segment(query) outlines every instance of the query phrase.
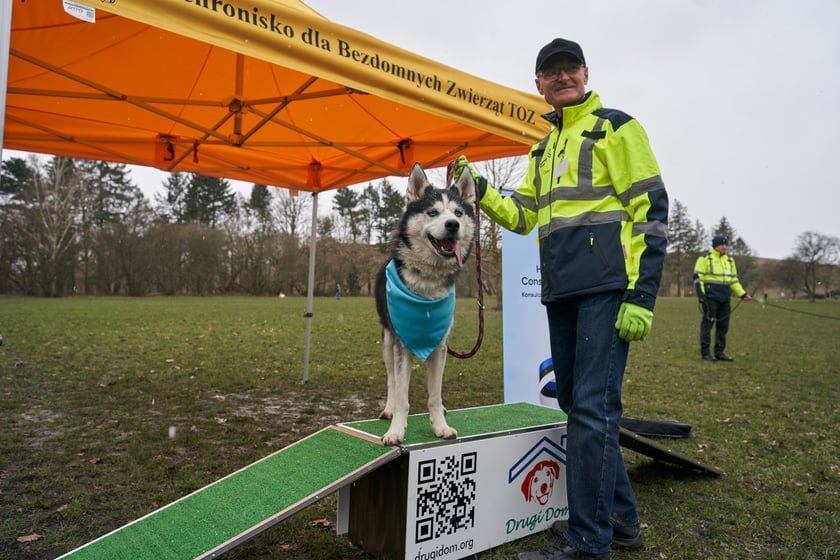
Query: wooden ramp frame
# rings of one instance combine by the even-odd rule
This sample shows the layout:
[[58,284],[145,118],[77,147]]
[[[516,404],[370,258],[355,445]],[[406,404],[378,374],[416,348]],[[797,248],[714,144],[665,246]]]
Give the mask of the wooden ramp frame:
[[[330,426],[170,504],[62,556],[58,560],[201,560],[215,558],[318,501],[391,462],[404,453],[430,446],[447,445],[467,440],[500,436],[565,422],[566,416],[561,410],[525,403],[513,403],[448,411],[448,421],[460,431],[457,440],[439,440],[431,431],[427,414],[409,415],[405,444],[400,447],[384,447],[378,439],[387,431],[389,420],[367,420]],[[717,475],[719,471],[622,428],[620,445],[660,460]]]
[[372,470],[398,457],[403,450],[388,447],[346,433],[333,427],[328,427],[197,491],[60,557],[69,560],[186,560],[214,558],[356,480]]
[[565,415],[560,411],[524,403],[513,403],[450,411],[448,418],[459,430],[459,440],[439,440],[431,431],[427,413],[409,416],[404,447],[385,447],[378,439],[386,432],[390,421],[377,419],[330,426],[172,503],[61,556],[58,560],[199,560],[215,558],[318,501],[347,486],[411,450],[432,445],[446,445],[467,439],[489,437],[542,425],[565,421]]

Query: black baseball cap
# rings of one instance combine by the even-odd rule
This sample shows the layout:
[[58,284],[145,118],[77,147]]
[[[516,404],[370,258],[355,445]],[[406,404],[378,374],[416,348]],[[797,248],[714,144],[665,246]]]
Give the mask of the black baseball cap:
[[721,245],[726,245],[727,243],[727,238],[721,235],[717,235],[713,237],[712,242],[712,248],[717,247]]
[[560,54],[564,54],[572,57],[578,60],[582,65],[586,65],[585,59],[581,47],[576,43],[572,41],[560,38],[556,38],[540,50],[536,60],[536,64],[535,73],[539,71],[546,62],[553,56]]

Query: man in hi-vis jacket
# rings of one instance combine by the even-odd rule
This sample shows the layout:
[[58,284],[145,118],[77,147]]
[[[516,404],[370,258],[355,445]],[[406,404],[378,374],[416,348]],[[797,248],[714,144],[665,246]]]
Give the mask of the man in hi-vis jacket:
[[[731,292],[746,302],[752,299],[739,282],[734,259],[727,254],[727,238],[717,234],[712,241],[712,248],[707,255],[701,255],[696,262],[694,272],[694,285],[703,313],[700,330],[700,346],[702,360],[730,362],[734,359],[724,353],[730,317],[732,310],[730,300]],[[714,354],[711,353],[711,331],[714,325],[715,331]]]

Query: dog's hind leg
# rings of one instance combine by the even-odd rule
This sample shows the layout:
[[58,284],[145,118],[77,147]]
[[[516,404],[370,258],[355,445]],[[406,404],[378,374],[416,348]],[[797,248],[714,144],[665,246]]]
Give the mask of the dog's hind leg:
[[442,383],[447,353],[445,340],[427,359],[427,378],[428,408],[430,421],[433,431],[438,438],[453,439],[457,437],[457,431],[449,426],[445,419],[446,410],[442,402]]
[[385,414],[387,410],[388,402],[392,407],[391,422],[388,431],[383,435],[382,440],[385,445],[398,445],[404,441],[405,432],[409,407],[409,391],[410,377],[413,359],[411,352],[392,336],[393,371],[393,382],[389,384],[389,396],[387,400]]

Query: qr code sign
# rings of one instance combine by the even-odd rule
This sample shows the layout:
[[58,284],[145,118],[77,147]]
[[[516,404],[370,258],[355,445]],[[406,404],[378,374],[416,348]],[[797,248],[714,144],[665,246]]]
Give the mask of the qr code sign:
[[452,535],[460,530],[474,528],[475,518],[476,483],[474,478],[477,464],[477,452],[463,454],[418,462],[416,529],[415,535],[417,544],[446,535]]

